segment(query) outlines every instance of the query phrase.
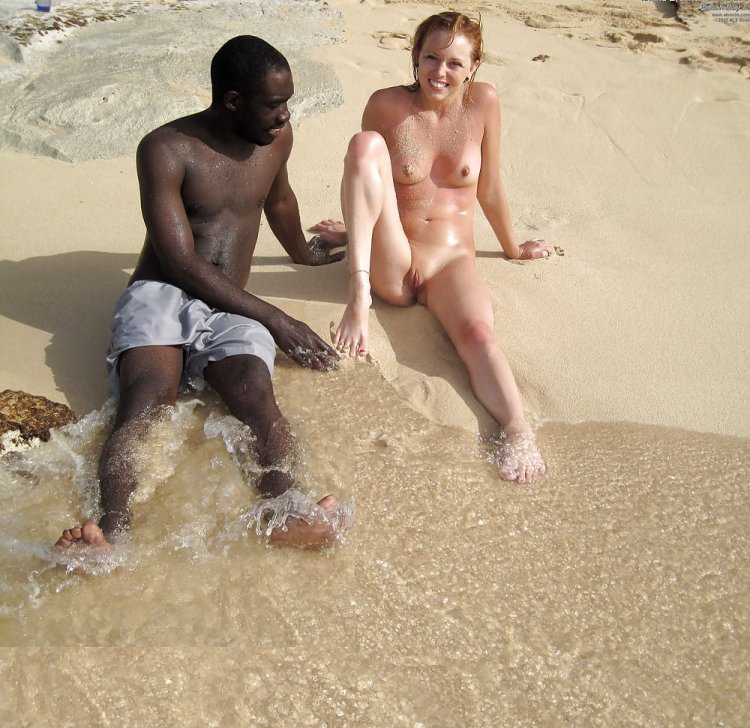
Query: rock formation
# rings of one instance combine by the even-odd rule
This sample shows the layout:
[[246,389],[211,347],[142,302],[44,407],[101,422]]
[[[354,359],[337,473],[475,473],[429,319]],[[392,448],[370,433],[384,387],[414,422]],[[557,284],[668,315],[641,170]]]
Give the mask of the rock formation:
[[13,390],[0,391],[0,455],[7,451],[20,449],[31,444],[36,440],[48,441],[50,437],[50,430],[73,422],[77,419],[75,414],[67,405],[54,402],[44,397]]

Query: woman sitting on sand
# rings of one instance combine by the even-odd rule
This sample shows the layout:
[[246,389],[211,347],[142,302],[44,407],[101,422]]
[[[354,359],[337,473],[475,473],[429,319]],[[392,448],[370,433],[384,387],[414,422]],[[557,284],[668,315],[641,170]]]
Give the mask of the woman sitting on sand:
[[489,84],[473,82],[482,58],[481,23],[456,12],[444,12],[425,19],[416,30],[412,47],[413,85],[382,89],[372,94],[363,113],[362,131],[353,137],[347,150],[342,186],[342,209],[345,226],[328,219],[314,229],[330,238],[348,235],[350,278],[347,308],[333,340],[337,348],[353,357],[368,351],[368,319],[372,290],[385,301],[394,305],[424,304],[441,323],[469,371],[473,392],[506,433],[501,469],[502,477],[522,483],[532,482],[546,471],[533,431],[525,419],[518,389],[506,358],[493,337],[494,320],[490,297],[476,267],[472,219],[474,203],[477,199],[506,255],[514,260],[549,256],[554,247],[538,239],[516,244],[499,170],[500,113],[497,92]]

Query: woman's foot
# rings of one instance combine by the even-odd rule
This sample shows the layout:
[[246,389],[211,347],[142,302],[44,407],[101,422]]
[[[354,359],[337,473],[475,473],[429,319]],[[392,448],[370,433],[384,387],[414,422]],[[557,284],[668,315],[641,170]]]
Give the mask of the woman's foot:
[[349,301],[341,321],[333,338],[334,347],[340,352],[347,353],[350,357],[363,356],[368,353],[368,331],[369,311],[372,301],[370,293],[369,276],[367,270],[354,271],[350,276],[349,289]]
[[333,543],[336,539],[336,532],[334,528],[333,519],[328,517],[329,513],[332,517],[339,502],[334,495],[328,495],[318,501],[318,505],[325,511],[319,519],[311,522],[300,517],[289,516],[283,526],[279,526],[272,531],[269,537],[269,543],[276,545],[291,546],[299,548],[321,549]]
[[515,429],[509,428],[505,429],[505,437],[500,449],[500,472],[503,479],[520,483],[532,483],[546,473],[546,465],[538,448],[535,435],[529,427]]
[[107,549],[111,548],[111,544],[107,541],[101,528],[92,520],[87,520],[79,527],[77,526],[70,529],[66,529],[55,544],[54,549],[59,552],[63,552],[72,547],[89,547],[103,549]]

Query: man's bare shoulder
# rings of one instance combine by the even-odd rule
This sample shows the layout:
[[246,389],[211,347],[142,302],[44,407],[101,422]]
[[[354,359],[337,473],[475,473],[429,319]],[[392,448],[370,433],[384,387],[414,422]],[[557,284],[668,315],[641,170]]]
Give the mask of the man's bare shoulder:
[[199,113],[191,116],[180,118],[169,122],[153,130],[144,136],[138,147],[139,154],[144,153],[154,154],[159,153],[173,155],[179,155],[191,152],[206,145],[205,138],[206,134],[203,126],[200,122]]

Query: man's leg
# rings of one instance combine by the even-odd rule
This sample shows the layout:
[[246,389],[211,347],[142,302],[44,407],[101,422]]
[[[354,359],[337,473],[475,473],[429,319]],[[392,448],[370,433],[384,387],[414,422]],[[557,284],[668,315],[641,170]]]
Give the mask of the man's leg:
[[103,547],[129,526],[129,499],[136,486],[135,449],[143,446],[149,425],[158,407],[165,405],[173,405],[176,399],[182,374],[183,354],[181,347],[167,346],[148,346],[131,349],[121,354],[119,367],[120,393],[115,424],[103,448],[99,468],[103,516],[98,525],[89,519],[82,526],[65,530],[55,546],[64,550],[74,543]]
[[[278,497],[294,485],[293,466],[293,444],[289,426],[276,403],[270,373],[266,365],[260,358],[250,355],[237,355],[209,363],[204,370],[205,379],[226,403],[231,413],[251,430],[254,437],[253,447],[263,471],[258,487],[264,497]],[[310,524],[301,519],[290,518],[285,525],[286,530],[278,528],[273,531],[270,540],[275,543],[307,547],[318,547],[327,545],[335,535],[330,523],[325,520]],[[320,500],[318,505],[331,512],[338,504],[335,496],[330,495]]]

